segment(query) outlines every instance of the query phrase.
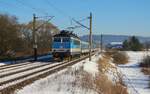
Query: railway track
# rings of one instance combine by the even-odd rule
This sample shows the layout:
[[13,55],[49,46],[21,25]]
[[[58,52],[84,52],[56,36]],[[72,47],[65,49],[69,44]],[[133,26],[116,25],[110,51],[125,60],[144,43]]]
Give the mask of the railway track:
[[[12,92],[13,92],[17,89],[21,88],[35,81],[36,80],[43,78],[51,74],[61,70],[78,62],[82,60],[83,60],[89,56],[84,56],[79,59],[76,59],[72,61],[68,62],[66,61],[58,63],[51,63],[53,64],[47,63],[43,63],[39,64],[33,63],[29,63],[27,64],[23,63],[22,68],[20,64],[15,64],[11,66],[11,65],[0,67],[0,72],[1,71],[3,70],[2,74],[0,74],[0,94],[12,94]],[[7,67],[8,69],[6,70],[5,68]],[[1,70],[1,68],[2,68],[4,69]]]
[[20,72],[24,72],[30,70],[42,67],[43,66],[49,65],[49,63],[38,63],[40,64],[33,63],[32,65],[30,64],[26,66],[24,66],[20,68],[20,66],[18,69],[18,67],[14,69],[15,68],[5,71],[4,70],[1,74],[0,72],[0,78],[11,75],[16,74]]
[[22,63],[10,64],[2,66],[0,66],[0,70],[4,69],[8,69],[9,68],[21,66],[33,63],[31,62],[26,62]]
[[20,66],[22,65],[16,67],[12,67],[8,68],[0,69],[0,75],[2,73],[11,71],[19,69],[25,68],[29,66],[31,66],[35,64],[36,66],[36,63],[29,63],[31,64],[24,65]]

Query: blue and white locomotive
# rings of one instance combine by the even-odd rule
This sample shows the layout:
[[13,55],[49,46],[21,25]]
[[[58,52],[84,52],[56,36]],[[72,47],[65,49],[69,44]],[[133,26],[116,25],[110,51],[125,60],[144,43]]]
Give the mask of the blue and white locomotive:
[[53,36],[52,51],[53,57],[56,58],[60,58],[62,60],[67,57],[80,56],[82,54],[88,53],[89,51],[89,44],[90,43],[81,41],[79,37],[71,32],[70,31],[62,30],[60,33]]

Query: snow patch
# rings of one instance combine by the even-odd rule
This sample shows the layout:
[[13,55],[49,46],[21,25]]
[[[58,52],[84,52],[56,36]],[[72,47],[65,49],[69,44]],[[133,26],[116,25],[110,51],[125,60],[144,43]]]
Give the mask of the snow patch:
[[86,61],[86,62],[83,67],[83,70],[89,72],[87,73],[92,73],[90,74],[94,75],[98,73],[98,64],[95,62],[90,61]]
[[99,72],[98,67],[98,63],[97,63],[100,58],[102,58],[102,56],[98,54],[97,54],[93,56],[90,62],[89,59],[86,59],[84,65],[83,66],[83,70],[93,75],[94,76]]
[[123,65],[119,65],[118,68],[122,73],[123,75],[124,73],[123,80],[127,86],[128,88],[129,94],[133,94],[136,90],[137,94],[150,94],[150,88],[147,87],[149,87],[150,79],[149,80],[150,76],[150,75],[144,75],[141,71],[141,67],[140,69],[139,64],[143,58],[144,57],[147,55],[150,55],[150,52],[140,51],[136,52],[130,51],[128,51],[126,52],[129,57],[129,63]]

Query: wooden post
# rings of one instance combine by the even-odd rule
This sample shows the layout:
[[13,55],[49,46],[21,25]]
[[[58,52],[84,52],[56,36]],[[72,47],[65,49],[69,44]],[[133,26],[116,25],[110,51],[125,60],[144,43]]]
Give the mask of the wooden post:
[[92,45],[92,13],[90,13],[90,28],[89,41],[89,61],[91,61],[91,57]]
[[38,60],[37,59],[37,42],[36,29],[36,16],[37,15],[33,14],[33,34],[32,32],[33,40],[33,44],[34,56],[34,61]]

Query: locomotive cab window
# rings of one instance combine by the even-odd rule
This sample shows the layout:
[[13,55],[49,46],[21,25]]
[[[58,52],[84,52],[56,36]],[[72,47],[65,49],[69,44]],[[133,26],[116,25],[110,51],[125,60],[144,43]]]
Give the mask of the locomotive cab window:
[[70,42],[70,39],[68,38],[63,38],[63,42]]
[[54,42],[61,42],[61,38],[54,38]]

